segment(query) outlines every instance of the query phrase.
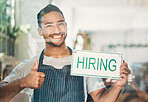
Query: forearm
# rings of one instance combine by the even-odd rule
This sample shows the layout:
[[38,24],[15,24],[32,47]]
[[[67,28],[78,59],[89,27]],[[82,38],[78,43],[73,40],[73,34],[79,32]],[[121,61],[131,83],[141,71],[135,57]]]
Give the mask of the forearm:
[[0,102],[8,102],[16,95],[22,90],[25,88],[23,86],[22,88],[21,81],[23,79],[18,79],[20,80],[16,80],[10,83],[4,84],[0,84],[0,94],[1,92],[0,97]]
[[104,90],[105,89],[100,89],[96,91],[90,93],[90,94],[92,97],[94,101],[95,102],[115,102],[117,99],[121,91],[124,87],[125,83],[126,84],[128,80],[128,75],[130,74],[130,70],[128,68],[127,62],[126,64],[124,60],[123,62],[120,66],[120,75],[121,79],[117,79],[115,83],[110,89]]
[[99,99],[99,102],[115,102],[119,95],[122,89],[121,87],[116,86],[112,86],[112,87],[108,89],[102,93]]
[[45,74],[41,72],[31,71],[28,75],[20,79],[14,81],[5,85],[4,84],[0,84],[0,93],[1,91],[0,98],[0,102],[8,102],[16,95],[22,90],[25,88],[37,89],[41,87],[44,81]]

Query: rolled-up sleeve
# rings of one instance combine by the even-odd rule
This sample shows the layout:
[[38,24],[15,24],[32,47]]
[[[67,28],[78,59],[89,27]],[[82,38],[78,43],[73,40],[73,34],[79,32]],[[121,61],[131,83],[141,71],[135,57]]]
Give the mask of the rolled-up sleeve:
[[87,77],[86,80],[86,88],[89,95],[91,92],[92,92],[102,88],[106,88],[105,87],[103,80],[101,78],[91,77]]
[[[35,63],[35,60],[33,59],[29,60],[25,60],[14,68],[13,71],[1,82],[8,82],[8,83],[16,80],[26,76],[28,74],[29,74]],[[26,88],[22,90],[21,93],[25,93],[29,95],[32,95],[32,90],[34,89]]]

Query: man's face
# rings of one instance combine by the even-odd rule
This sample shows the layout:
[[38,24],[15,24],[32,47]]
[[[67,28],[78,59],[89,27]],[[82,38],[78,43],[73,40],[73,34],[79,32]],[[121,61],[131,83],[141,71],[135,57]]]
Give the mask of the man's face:
[[52,12],[45,14],[41,19],[42,23],[41,21],[41,27],[43,27],[39,29],[42,31],[38,33],[43,33],[39,35],[43,35],[44,38],[46,42],[47,43],[52,46],[57,47],[58,47],[62,46],[65,42],[65,41],[67,34],[67,25],[63,17],[59,12],[53,11]]

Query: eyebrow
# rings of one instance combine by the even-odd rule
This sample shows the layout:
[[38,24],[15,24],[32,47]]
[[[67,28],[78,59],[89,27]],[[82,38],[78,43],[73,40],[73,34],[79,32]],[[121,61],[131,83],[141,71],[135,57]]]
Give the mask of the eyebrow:
[[60,22],[66,22],[64,20],[60,20],[59,22],[58,20],[58,24]]
[[[46,22],[45,25],[49,24],[53,24],[53,22]],[[58,23],[61,22],[66,22],[63,20],[59,20]]]
[[52,24],[52,22],[46,22],[45,25],[50,24]]

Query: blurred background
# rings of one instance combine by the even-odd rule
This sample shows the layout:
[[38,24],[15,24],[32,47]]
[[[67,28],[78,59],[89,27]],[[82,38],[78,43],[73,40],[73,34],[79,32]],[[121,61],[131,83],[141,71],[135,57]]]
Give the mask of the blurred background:
[[[23,60],[30,58],[40,53],[44,46],[44,42],[43,38],[38,35],[37,28],[37,23],[36,14],[45,6],[50,3],[57,5],[63,12],[65,16],[66,21],[68,25],[68,36],[66,40],[68,46],[75,49],[92,50],[108,52],[114,52],[123,53],[125,61],[128,63],[133,75],[135,76],[135,79],[128,82],[118,99],[117,102],[148,102],[148,54],[148,0],[0,0],[0,72],[1,80],[10,73],[12,69]],[[20,94],[11,101],[13,102],[28,102],[28,95]],[[111,79],[103,79],[107,87],[110,87],[115,81]]]

